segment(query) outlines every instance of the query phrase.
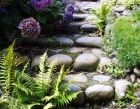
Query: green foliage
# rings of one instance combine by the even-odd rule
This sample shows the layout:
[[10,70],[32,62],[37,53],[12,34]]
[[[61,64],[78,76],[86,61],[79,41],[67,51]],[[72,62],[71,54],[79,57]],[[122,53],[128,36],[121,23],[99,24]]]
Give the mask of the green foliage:
[[117,2],[115,3],[119,4],[126,5],[124,6],[130,7],[134,5],[136,5],[140,4],[140,0],[117,0]]
[[124,73],[123,69],[116,65],[112,64],[108,66],[107,67],[105,71],[110,74],[112,74],[110,75],[116,78],[120,78],[124,77],[125,73]]
[[[32,77],[25,73],[28,66],[28,62],[23,68],[24,69],[18,69],[18,65],[22,63],[23,62],[19,62],[19,64],[15,63],[16,59],[18,59],[16,55],[13,50],[14,44],[14,42],[10,47],[0,54],[0,89],[1,93],[0,100],[0,107],[2,107],[2,109],[32,109],[32,107],[36,106],[40,106],[44,109],[48,109],[52,107],[61,106],[68,104],[72,99],[76,98],[77,94],[79,94],[79,92],[69,92],[69,86],[71,82],[64,82],[63,80],[65,76],[68,72],[68,70],[64,71],[64,67],[63,65],[58,73],[56,71],[56,67],[55,62],[46,65],[46,58],[47,54],[45,52],[44,54],[40,59],[40,63],[39,68],[40,70],[36,77]],[[56,73],[58,74],[53,74]]]
[[100,73],[105,72],[111,75],[112,77],[117,78],[121,78],[125,76],[125,74],[122,68],[121,69],[118,65],[114,64],[109,64],[111,65],[103,66],[98,66],[98,72],[102,72]]
[[91,12],[93,14],[94,18],[93,19],[93,23],[95,23],[98,27],[100,31],[103,31],[104,28],[106,23],[106,19],[109,12],[110,12],[111,6],[105,3],[103,4],[102,5],[98,10],[92,9]]
[[126,106],[131,104],[134,105],[138,103],[139,103],[139,101],[134,94],[135,92],[138,88],[138,83],[134,83],[127,86],[129,87],[127,88],[125,97],[122,99],[120,99],[116,98],[115,103],[116,101],[116,105],[120,108],[122,108],[126,107]]
[[112,33],[113,37],[112,41],[113,47],[117,50],[118,54],[118,58],[122,67],[131,67],[136,65],[139,64],[140,56],[140,52],[139,50],[140,46],[139,41],[140,43],[140,29],[138,25],[140,24],[140,22],[139,21],[135,21],[133,17],[122,17],[118,19],[117,19],[113,27],[113,31]]

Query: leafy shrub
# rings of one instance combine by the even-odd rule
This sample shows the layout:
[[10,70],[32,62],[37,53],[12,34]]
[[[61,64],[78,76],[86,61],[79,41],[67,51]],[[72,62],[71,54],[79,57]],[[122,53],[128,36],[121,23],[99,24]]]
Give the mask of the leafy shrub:
[[112,33],[113,37],[112,41],[113,47],[117,50],[118,54],[118,58],[120,62],[123,67],[131,67],[136,65],[140,63],[140,52],[139,50],[140,46],[139,41],[140,43],[140,29],[138,25],[140,23],[139,21],[135,21],[133,17],[122,17],[118,19],[117,19],[113,27],[113,31]]
[[46,52],[40,59],[40,63],[39,68],[40,70],[36,77],[31,77],[26,73],[25,73],[28,66],[28,64],[25,65],[23,69],[18,69],[17,67],[21,62],[15,64],[16,60],[15,56],[16,56],[13,50],[13,48],[14,44],[12,44],[6,51],[1,53],[0,58],[0,92],[1,90],[0,97],[0,107],[3,109],[30,109],[35,106],[40,106],[45,109],[47,109],[58,106],[62,106],[69,103],[72,99],[76,97],[79,92],[70,92],[69,90],[69,86],[71,82],[63,82],[65,75],[69,72],[64,70],[64,66],[62,66],[58,74],[53,74],[58,72],[55,71],[56,67],[54,63],[49,64],[46,69]]
[[92,8],[91,13],[96,16],[93,18],[93,23],[95,23],[98,27],[100,31],[103,31],[104,27],[105,27],[106,21],[107,16],[110,11],[111,7],[110,5],[103,3],[105,4],[101,4],[103,5],[97,10],[93,9]]

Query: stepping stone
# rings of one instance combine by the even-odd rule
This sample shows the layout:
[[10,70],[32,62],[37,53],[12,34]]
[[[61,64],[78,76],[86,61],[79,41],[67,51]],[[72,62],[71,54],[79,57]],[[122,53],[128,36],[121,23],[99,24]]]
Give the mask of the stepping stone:
[[112,62],[110,58],[106,57],[101,57],[100,59],[99,66],[107,66],[112,64]]
[[136,80],[136,75],[135,74],[131,74],[130,77],[131,82],[135,82]]
[[75,99],[72,100],[71,103],[73,106],[81,106],[86,103],[85,93],[82,91],[81,87],[75,84],[70,84],[69,89],[68,91],[71,92],[80,92]]
[[99,5],[99,3],[95,2],[90,1],[92,2],[82,1],[76,1],[75,4],[76,7],[80,8],[80,10],[82,10],[86,11],[92,9],[97,9],[97,8]]
[[120,6],[116,8],[115,11],[120,13],[124,11],[126,8],[125,6]]
[[106,100],[110,98],[114,95],[114,91],[112,87],[110,86],[98,84],[91,86],[86,89],[85,94],[86,92],[86,97],[88,101],[93,102],[99,100]]
[[62,32],[64,33],[64,32],[71,33],[75,33],[80,32],[80,29],[81,25],[86,24],[86,22],[71,22],[68,26],[64,27],[63,26],[63,31],[62,30],[62,26],[61,29],[59,26],[59,30],[60,28]]
[[82,54],[78,56],[75,60],[74,64],[74,68],[75,70],[84,71],[95,71],[98,65],[99,61],[97,57],[90,53],[86,53],[88,54]]
[[93,78],[93,80],[100,82],[107,82],[111,80],[111,76],[101,75],[94,75]]
[[114,85],[115,87],[115,92],[119,99],[121,99],[125,97],[125,93],[128,87],[128,85],[132,84],[128,81],[124,79],[119,79],[121,80],[116,80]]
[[86,48],[82,47],[72,47],[72,48],[68,50],[68,52],[73,53],[78,53],[82,52],[86,50]]
[[132,14],[130,10],[126,9],[128,10],[124,10],[122,14],[125,16],[130,16]]
[[64,66],[69,67],[72,63],[72,58],[70,56],[62,54],[56,54],[58,55],[54,55],[48,58],[47,62],[50,63],[54,61],[55,61],[57,66],[66,65]]
[[89,24],[85,24],[81,26],[80,29],[81,31],[86,32],[94,32],[98,30],[98,29],[96,25]]
[[76,21],[80,21],[85,20],[88,15],[89,14],[73,14],[73,20]]
[[76,43],[83,46],[92,47],[101,47],[102,42],[102,38],[100,37],[93,37],[83,36],[85,37],[81,37],[76,40]]
[[74,45],[74,41],[72,39],[65,37],[61,37],[57,38],[58,41],[61,45],[65,45],[70,46]]
[[57,54],[63,51],[63,49],[50,49],[49,51],[53,53],[57,53]]
[[82,83],[86,83],[88,80],[86,76],[82,74],[77,74],[73,75],[75,74],[69,74],[71,75],[67,75],[64,79],[66,81],[70,81]]
[[133,71],[139,78],[140,76],[140,69],[136,68],[134,68]]
[[100,58],[104,55],[102,54],[105,54],[102,50],[97,48],[93,48],[92,51],[92,52],[96,57]]

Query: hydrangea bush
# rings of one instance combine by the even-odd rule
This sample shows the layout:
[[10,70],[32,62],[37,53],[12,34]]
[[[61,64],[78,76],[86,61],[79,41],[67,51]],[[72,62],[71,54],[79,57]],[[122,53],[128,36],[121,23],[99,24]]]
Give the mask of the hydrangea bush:
[[31,18],[23,19],[23,21],[21,21],[18,27],[20,30],[23,37],[34,39],[39,36],[41,29],[39,23],[40,22],[37,22],[34,18],[30,17]]
[[[0,30],[1,42],[5,42],[12,41],[11,39],[13,39],[16,37],[14,36],[18,37],[20,36],[28,38],[35,38],[41,33],[39,32],[44,32],[45,27],[50,23],[50,24],[55,23],[60,21],[63,17],[61,14],[61,13],[63,9],[63,4],[61,1],[57,0],[0,0]],[[41,28],[42,26],[42,30]]]

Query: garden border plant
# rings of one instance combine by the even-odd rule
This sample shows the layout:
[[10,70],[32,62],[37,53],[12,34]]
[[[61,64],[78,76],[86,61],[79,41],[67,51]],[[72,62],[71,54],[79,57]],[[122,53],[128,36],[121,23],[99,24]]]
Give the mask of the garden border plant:
[[62,66],[59,72],[56,71],[56,67],[55,62],[46,65],[46,58],[47,54],[45,53],[40,57],[39,72],[35,77],[33,77],[29,76],[26,72],[27,66],[28,68],[28,63],[22,68],[24,69],[19,69],[16,67],[22,63],[23,62],[16,61],[19,62],[15,64],[16,60],[15,56],[18,56],[13,52],[14,42],[8,49],[4,50],[5,52],[2,51],[0,57],[0,87],[1,91],[0,100],[0,106],[4,109],[8,109],[6,108],[13,109],[30,109],[35,106],[38,106],[43,109],[49,109],[53,107],[58,107],[66,105],[72,100],[77,97],[77,95],[81,92],[71,92],[69,91],[69,87],[71,83],[71,81],[65,82],[63,80],[67,73],[68,75],[68,70],[64,70],[64,66]]

